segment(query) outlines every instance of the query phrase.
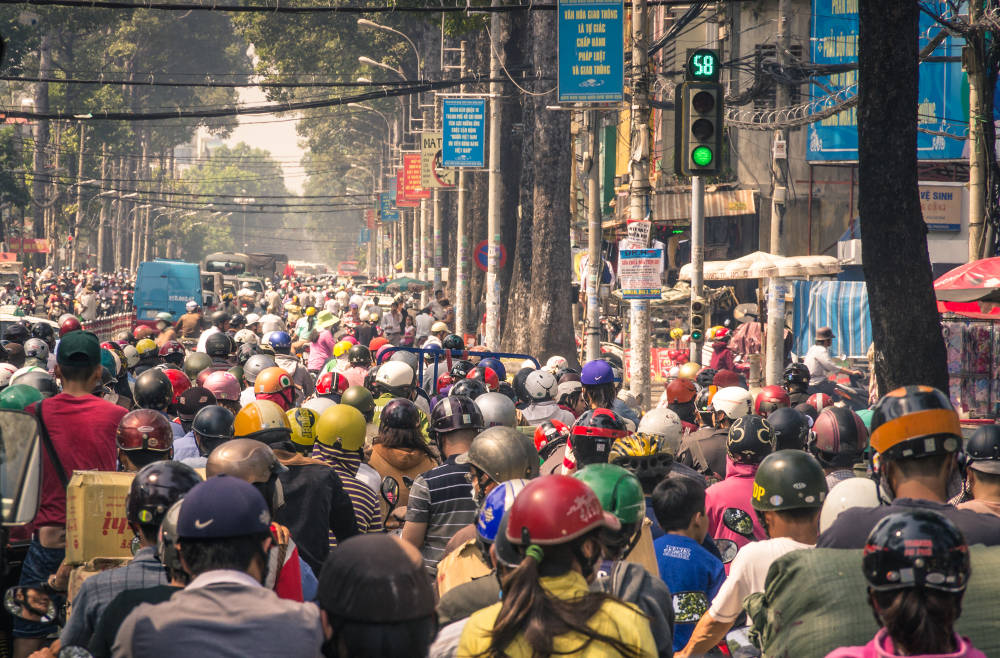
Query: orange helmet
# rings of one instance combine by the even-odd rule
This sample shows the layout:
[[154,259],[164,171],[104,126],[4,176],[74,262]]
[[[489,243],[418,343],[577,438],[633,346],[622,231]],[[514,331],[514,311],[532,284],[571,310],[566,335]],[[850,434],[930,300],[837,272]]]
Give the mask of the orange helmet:
[[256,400],[243,407],[236,415],[234,421],[234,437],[252,437],[259,432],[275,430],[284,430],[291,436],[291,426],[286,414],[277,403],[266,400]]
[[291,377],[283,368],[275,366],[262,370],[257,376],[254,383],[254,394],[271,394],[284,392],[294,387]]

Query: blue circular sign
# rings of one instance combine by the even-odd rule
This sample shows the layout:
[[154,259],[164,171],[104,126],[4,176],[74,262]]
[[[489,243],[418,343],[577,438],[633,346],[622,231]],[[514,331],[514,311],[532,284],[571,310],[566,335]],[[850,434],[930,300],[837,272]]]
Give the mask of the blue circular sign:
[[[482,240],[476,247],[474,251],[474,259],[478,268],[485,272],[488,270],[488,240]],[[500,253],[499,258],[498,267],[503,268],[507,259],[507,251],[503,245],[499,245]]]

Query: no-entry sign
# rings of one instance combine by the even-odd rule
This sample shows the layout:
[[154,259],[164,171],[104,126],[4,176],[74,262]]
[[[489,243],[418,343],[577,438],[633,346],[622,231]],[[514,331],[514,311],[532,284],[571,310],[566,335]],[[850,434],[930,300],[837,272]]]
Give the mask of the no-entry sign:
[[[477,267],[485,273],[488,269],[488,240],[482,240],[476,247],[474,253],[474,257]],[[507,252],[502,243],[499,247],[500,252],[498,266],[500,268],[504,267],[507,259]]]

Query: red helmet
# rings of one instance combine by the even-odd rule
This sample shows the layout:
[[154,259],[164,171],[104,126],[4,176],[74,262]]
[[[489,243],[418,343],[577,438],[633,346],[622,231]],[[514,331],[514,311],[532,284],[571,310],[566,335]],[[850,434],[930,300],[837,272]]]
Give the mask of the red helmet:
[[497,391],[499,388],[499,378],[495,370],[491,368],[483,366],[477,366],[467,374],[466,379],[476,379],[482,381],[490,391]]
[[180,395],[187,390],[192,387],[192,383],[184,372],[175,368],[163,368],[163,371],[171,383],[173,391],[173,398],[172,403],[177,405]]
[[332,393],[343,394],[351,384],[344,375],[340,373],[331,371],[321,374],[316,383],[315,390],[318,395],[327,395]]
[[73,315],[62,320],[59,327],[60,337],[64,336],[68,333],[82,329],[82,326],[79,320]]
[[165,357],[169,355],[176,354],[185,355],[185,348],[178,341],[172,340],[168,340],[160,347],[158,353],[160,357]]
[[116,443],[118,448],[122,450],[145,450],[166,452],[172,449],[173,439],[173,433],[170,424],[164,415],[156,410],[148,409],[137,409],[126,414],[119,423],[116,435]]
[[726,338],[729,334],[729,329],[725,327],[721,327],[715,330],[714,337],[715,340],[721,340]]
[[570,427],[558,420],[553,419],[545,421],[537,426],[534,433],[534,444],[537,450],[540,454],[546,445],[561,438],[566,440],[570,435]]
[[380,348],[385,345],[389,345],[389,341],[385,338],[380,336],[374,338],[369,342],[368,347],[371,353],[377,353]]
[[819,412],[833,405],[833,400],[828,394],[822,393],[815,393],[807,398],[807,403],[814,407]]
[[511,543],[519,545],[556,545],[566,543],[584,535],[592,530],[604,527],[616,531],[620,529],[620,524],[616,517],[603,509],[597,496],[589,486],[580,480],[564,475],[548,475],[530,481],[516,497],[510,509],[506,537]]
[[688,379],[676,378],[667,385],[666,390],[667,400],[669,404],[682,404],[690,402],[697,396],[697,389],[694,383]]
[[754,413],[760,416],[765,417],[776,409],[783,407],[790,407],[790,398],[787,392],[781,386],[775,385],[771,385],[763,387],[755,398]]
[[445,373],[438,377],[436,384],[436,390],[439,395],[441,394],[451,386],[453,385],[454,379],[449,373]]
[[154,330],[149,327],[144,325],[140,325],[135,328],[133,332],[133,336],[137,341],[146,338],[152,338],[155,334]]

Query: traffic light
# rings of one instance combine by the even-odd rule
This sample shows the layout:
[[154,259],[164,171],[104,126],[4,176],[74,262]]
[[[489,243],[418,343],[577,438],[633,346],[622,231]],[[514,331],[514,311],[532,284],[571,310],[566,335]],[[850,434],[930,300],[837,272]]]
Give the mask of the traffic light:
[[721,161],[723,126],[722,113],[724,96],[718,80],[718,53],[712,50],[699,49],[689,52],[686,74],[687,80],[677,90],[675,98],[676,142],[675,168],[678,175],[690,176],[715,175],[721,171]]
[[690,315],[689,320],[691,341],[698,342],[703,339],[707,321],[707,305],[705,299],[698,297],[692,297],[690,304]]

